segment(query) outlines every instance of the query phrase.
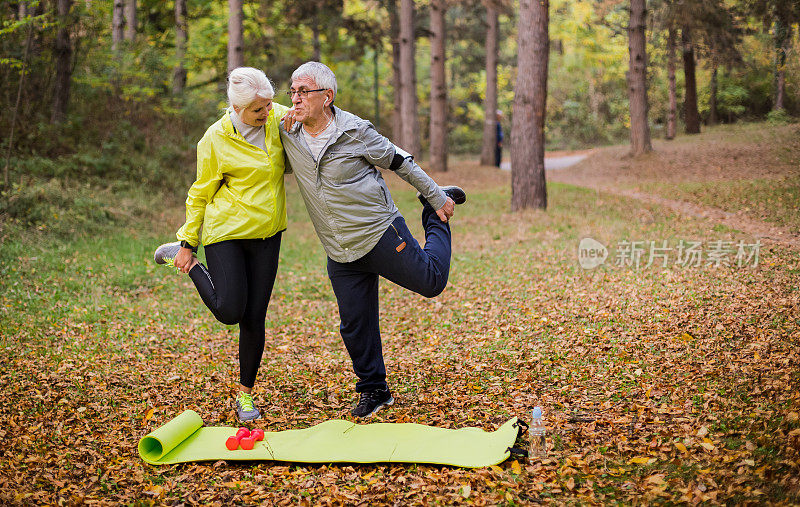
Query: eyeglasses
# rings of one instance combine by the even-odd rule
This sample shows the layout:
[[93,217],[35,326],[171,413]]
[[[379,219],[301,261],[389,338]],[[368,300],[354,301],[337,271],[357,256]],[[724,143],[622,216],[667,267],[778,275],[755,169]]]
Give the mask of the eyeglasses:
[[326,87],[321,89],[309,90],[302,89],[300,90],[296,90],[290,89],[286,93],[291,99],[296,93],[301,99],[305,99],[309,93],[313,92],[326,91]]

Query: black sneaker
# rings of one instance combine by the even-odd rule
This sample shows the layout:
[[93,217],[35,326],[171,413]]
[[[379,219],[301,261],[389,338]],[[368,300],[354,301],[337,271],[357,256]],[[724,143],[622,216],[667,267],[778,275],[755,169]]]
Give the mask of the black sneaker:
[[359,401],[357,405],[351,412],[353,416],[361,418],[369,417],[385,406],[389,406],[393,404],[394,400],[389,389],[384,389],[374,390],[361,392]]
[[[466,195],[465,191],[461,188],[457,186],[443,186],[445,187],[440,187],[448,197],[450,197],[456,205],[462,204],[466,202]],[[427,200],[419,193],[417,193],[417,197],[424,207],[424,205],[428,204]]]

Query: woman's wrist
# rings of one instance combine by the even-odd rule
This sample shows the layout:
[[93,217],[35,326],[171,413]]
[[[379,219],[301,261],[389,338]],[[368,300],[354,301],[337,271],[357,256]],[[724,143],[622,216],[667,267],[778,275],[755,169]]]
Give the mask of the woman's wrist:
[[183,239],[180,243],[181,248],[189,249],[192,253],[196,253],[199,247],[193,246],[191,244],[184,240]]

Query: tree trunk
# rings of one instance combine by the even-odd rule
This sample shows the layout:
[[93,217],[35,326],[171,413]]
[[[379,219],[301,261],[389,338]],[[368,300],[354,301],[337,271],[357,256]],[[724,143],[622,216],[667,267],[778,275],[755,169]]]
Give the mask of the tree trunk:
[[399,140],[401,147],[416,157],[420,158],[421,150],[419,131],[419,123],[417,115],[417,105],[415,69],[414,9],[414,0],[401,0],[399,19],[400,59],[400,92],[402,96],[401,103],[401,136]]
[[388,7],[390,18],[390,33],[392,45],[392,66],[393,76],[392,81],[394,101],[393,102],[392,131],[392,138],[399,143],[402,135],[402,108],[401,103],[402,101],[400,71],[400,53],[399,30],[399,20],[396,0],[388,0]]
[[674,28],[669,28],[668,32],[667,51],[667,63],[669,98],[669,104],[667,116],[667,122],[666,139],[671,140],[675,138],[677,127],[677,103],[676,80],[676,36]]
[[518,27],[518,68],[513,109],[513,121],[511,137],[512,194],[511,203],[512,211],[532,207],[545,209],[547,205],[544,160],[544,132],[546,108],[548,64],[549,52],[548,16],[549,0],[520,0],[520,9]]
[[382,41],[379,41],[374,48],[373,59],[373,70],[374,104],[374,123],[376,130],[381,131],[381,118],[380,95],[379,68],[379,57]]
[[137,27],[137,5],[136,0],[125,0],[124,12],[125,14],[125,20],[124,39],[130,41],[134,41],[136,37]]
[[481,156],[481,165],[488,166],[495,166],[495,160],[497,144],[497,135],[496,124],[498,120],[496,112],[498,108],[497,92],[497,71],[499,23],[497,10],[491,6],[487,6],[486,58],[486,92],[484,102],[484,117],[483,138]]
[[228,74],[236,68],[243,66],[243,15],[242,0],[228,0],[229,9],[228,28]]
[[[23,52],[22,66],[20,72],[15,105],[12,114],[8,143],[4,167],[4,175],[3,179],[4,187],[8,188],[10,184],[9,171],[11,153],[14,145],[14,138],[16,121],[19,113],[23,87],[26,73],[25,72],[28,63],[28,59],[33,39],[33,23],[29,23]],[[23,14],[21,8],[20,13],[21,18],[27,17],[28,13],[27,8]]]
[[784,109],[785,95],[785,85],[786,63],[787,55],[791,41],[791,37],[792,27],[778,19],[775,23],[775,46],[776,50],[775,67],[775,100],[773,110]]
[[320,34],[321,30],[319,20],[319,5],[315,9],[312,21],[313,51],[312,60],[317,62],[321,61],[321,53]]
[[700,132],[700,120],[697,102],[697,92],[695,72],[695,63],[694,50],[690,32],[688,28],[684,27],[681,31],[682,41],[682,50],[684,67],[685,83],[684,110],[684,117],[686,128],[686,132],[690,134],[695,134]]
[[708,124],[711,125],[716,125],[718,122],[717,99],[718,83],[718,67],[716,63],[713,65],[710,83],[709,113]]
[[443,0],[432,0],[430,6],[430,19],[431,33],[430,37],[431,51],[431,100],[430,123],[430,167],[432,171],[442,172],[447,170],[447,97],[445,63],[446,52],[445,47],[446,35],[445,14],[446,8]]
[[400,0],[400,93],[402,97],[400,101],[401,110],[400,115],[402,123],[401,127],[400,144],[402,148],[419,158],[422,150],[419,137],[419,119],[417,113],[416,64],[414,60],[415,53],[414,34],[414,0]]
[[590,110],[593,120],[598,121],[600,120],[600,109],[602,104],[603,96],[597,89],[595,82],[596,78],[595,76],[591,76],[588,81],[588,97]]
[[176,34],[175,38],[176,58],[176,66],[173,73],[173,95],[178,96],[182,95],[186,84],[187,74],[184,64],[188,36],[187,29],[187,15],[186,0],[175,0],[175,24]]
[[54,96],[51,120],[52,125],[63,122],[66,117],[70,91],[72,68],[72,48],[69,30],[69,15],[73,0],[57,0],[56,4],[59,27],[54,48],[54,57],[56,64],[56,77],[54,85]]
[[21,20],[27,17],[28,13],[28,6],[26,1],[21,1],[18,6],[18,19]]
[[[419,109],[419,101],[417,93],[418,85],[416,70],[416,22],[418,14],[414,7],[412,10],[412,18],[413,22],[412,27],[412,32],[414,35],[411,40],[413,71],[411,75],[412,79],[412,85],[411,90],[413,90],[412,96],[413,102],[413,107],[412,111],[416,114],[412,115],[414,128],[413,131],[415,133],[413,139],[416,144],[416,149],[418,153],[422,154],[421,137],[421,128],[418,115],[417,113]],[[412,0],[412,8],[414,4]]]
[[645,29],[646,23],[646,0],[631,0],[628,31],[629,41],[629,59],[628,88],[631,128],[630,126],[631,155],[639,155],[652,151],[648,118],[647,81],[647,63]]
[[124,0],[113,0],[112,23],[112,50],[116,51],[119,47],[119,43],[123,40],[125,23],[124,12],[124,6],[125,8]]

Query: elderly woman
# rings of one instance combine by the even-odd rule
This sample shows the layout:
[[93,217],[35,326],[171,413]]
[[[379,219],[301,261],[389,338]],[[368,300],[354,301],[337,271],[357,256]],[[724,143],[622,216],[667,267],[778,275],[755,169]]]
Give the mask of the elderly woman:
[[[197,178],[189,190],[186,202],[186,222],[175,235],[179,241],[162,245],[155,251],[155,262],[176,268],[189,275],[205,304],[219,321],[227,325],[239,324],[239,349],[240,383],[234,403],[240,421],[252,421],[262,416],[253,401],[252,391],[264,349],[266,313],[277,271],[281,236],[287,225],[284,183],[284,153],[277,125],[289,108],[273,103],[274,90],[265,74],[256,68],[240,67],[230,73],[227,93],[230,106],[219,120],[209,127],[197,147]],[[194,255],[200,242],[200,227],[208,267],[200,263]]]

